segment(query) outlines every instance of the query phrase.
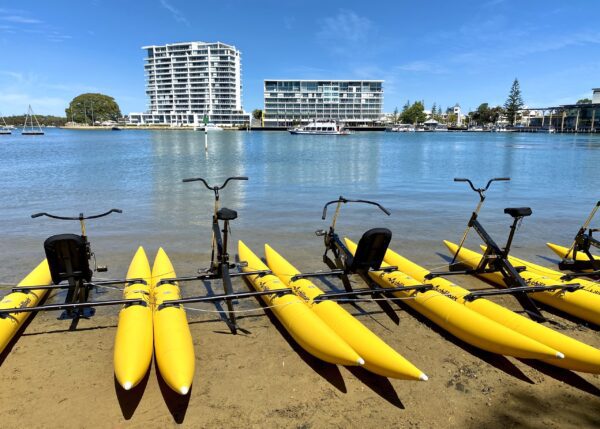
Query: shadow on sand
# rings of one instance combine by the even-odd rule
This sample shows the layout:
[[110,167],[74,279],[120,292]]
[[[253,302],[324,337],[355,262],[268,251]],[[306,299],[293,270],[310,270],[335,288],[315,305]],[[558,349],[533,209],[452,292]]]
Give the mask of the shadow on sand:
[[530,384],[536,384],[528,377],[516,366],[509,360],[505,356],[485,351],[469,344],[452,335],[422,315],[403,303],[396,303],[401,308],[444,338],[446,340],[463,349],[463,350],[480,359],[509,375]]
[[155,358],[155,365],[154,367],[161,393],[169,411],[177,424],[183,423],[187,412],[193,387],[193,385],[191,386],[189,391],[185,396],[177,393],[169,387],[165,380],[162,377]]
[[123,417],[127,420],[131,419],[141,400],[149,378],[150,368],[149,368],[144,377],[140,382],[140,383],[130,390],[124,390],[117,380],[115,375],[114,379],[115,391]]

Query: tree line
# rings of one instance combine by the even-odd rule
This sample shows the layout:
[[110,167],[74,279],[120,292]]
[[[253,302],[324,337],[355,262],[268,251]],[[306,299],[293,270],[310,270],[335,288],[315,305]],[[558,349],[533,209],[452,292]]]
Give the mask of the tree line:
[[[63,117],[56,116],[50,115],[35,115],[40,125],[45,126],[51,125],[52,126],[63,126],[67,123],[67,118]],[[14,115],[3,117],[7,125],[16,126],[23,126],[25,122],[26,115]],[[0,127],[4,125],[3,121],[0,119]]]
[[[496,106],[492,107],[487,103],[480,104],[476,110],[467,114],[468,121],[482,125],[497,122],[501,116],[505,116],[509,124],[513,126],[519,118],[519,112],[524,106],[518,79],[514,79],[506,101],[503,106]],[[428,116],[425,112],[425,105],[424,101],[419,101],[411,103],[407,101],[400,112],[397,107],[392,115],[392,122],[397,123],[415,124],[425,122]],[[457,122],[457,118],[452,108],[447,108],[444,116],[444,111],[441,106],[434,103],[431,109],[431,113],[430,117],[440,122],[444,121],[449,124],[453,124]],[[577,102],[590,102],[585,99]]]

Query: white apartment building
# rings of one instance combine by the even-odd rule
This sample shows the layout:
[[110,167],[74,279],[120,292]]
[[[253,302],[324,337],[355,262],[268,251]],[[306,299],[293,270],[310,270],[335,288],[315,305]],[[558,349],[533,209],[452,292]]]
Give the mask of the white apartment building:
[[242,95],[240,51],[233,46],[219,42],[210,43],[202,42],[185,42],[158,46],[154,45],[142,47],[148,52],[145,61],[146,93],[149,100],[148,112],[142,113],[130,113],[129,118],[130,123],[145,124],[168,124],[174,126],[193,126],[202,125],[206,115],[208,121],[219,125],[232,126],[247,124],[250,120],[250,115],[244,112],[242,106]]
[[383,105],[383,80],[264,80],[264,127],[288,127],[293,125],[321,119],[343,122],[348,126],[370,125],[383,119],[382,109]]

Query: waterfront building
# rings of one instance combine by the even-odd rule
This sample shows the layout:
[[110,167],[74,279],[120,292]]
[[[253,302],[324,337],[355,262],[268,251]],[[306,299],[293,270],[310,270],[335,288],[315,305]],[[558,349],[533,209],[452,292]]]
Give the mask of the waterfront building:
[[525,110],[536,111],[537,116],[527,115],[527,121],[523,125],[528,127],[553,129],[558,132],[600,132],[600,88],[593,88],[593,95],[591,103],[572,104],[551,107],[524,109]]
[[383,120],[382,108],[383,104],[383,80],[264,80],[264,127],[289,127],[294,125],[305,124],[312,120],[331,120],[342,122],[347,126],[366,126],[373,125]]
[[186,42],[170,44],[146,46],[142,48],[147,51],[144,67],[146,80],[146,92],[149,102],[147,113],[130,113],[129,118],[130,123],[139,124],[167,124],[173,126],[201,126],[205,120],[218,125],[231,126],[249,124],[250,115],[244,112],[242,106],[241,53],[234,46],[219,42]]

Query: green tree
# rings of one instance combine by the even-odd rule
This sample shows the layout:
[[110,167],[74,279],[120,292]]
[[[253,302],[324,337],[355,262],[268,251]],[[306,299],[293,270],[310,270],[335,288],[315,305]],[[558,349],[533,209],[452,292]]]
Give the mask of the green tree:
[[70,121],[78,123],[93,124],[96,122],[109,121],[107,120],[117,121],[122,115],[119,107],[114,98],[103,94],[95,93],[87,93],[76,96],[70,103],[69,107],[65,110],[67,117]]
[[263,117],[263,111],[260,109],[254,109],[252,112],[252,114],[253,118],[257,120],[261,120]]
[[510,91],[507,99],[504,106],[508,121],[510,125],[514,126],[516,120],[518,119],[519,111],[524,105],[521,94],[519,83],[517,79],[515,78]]
[[584,99],[579,99],[576,104],[587,104],[592,103],[592,100],[588,98],[582,98]]
[[400,118],[402,123],[412,124],[421,123],[425,121],[427,117],[424,111],[424,104],[421,102],[415,102],[409,107],[408,107],[401,113]]
[[432,117],[435,117],[437,113],[437,107],[435,102],[434,102],[432,107],[431,109],[431,113]]
[[394,110],[392,117],[392,121],[395,125],[398,121],[399,117],[399,112],[397,106]]

